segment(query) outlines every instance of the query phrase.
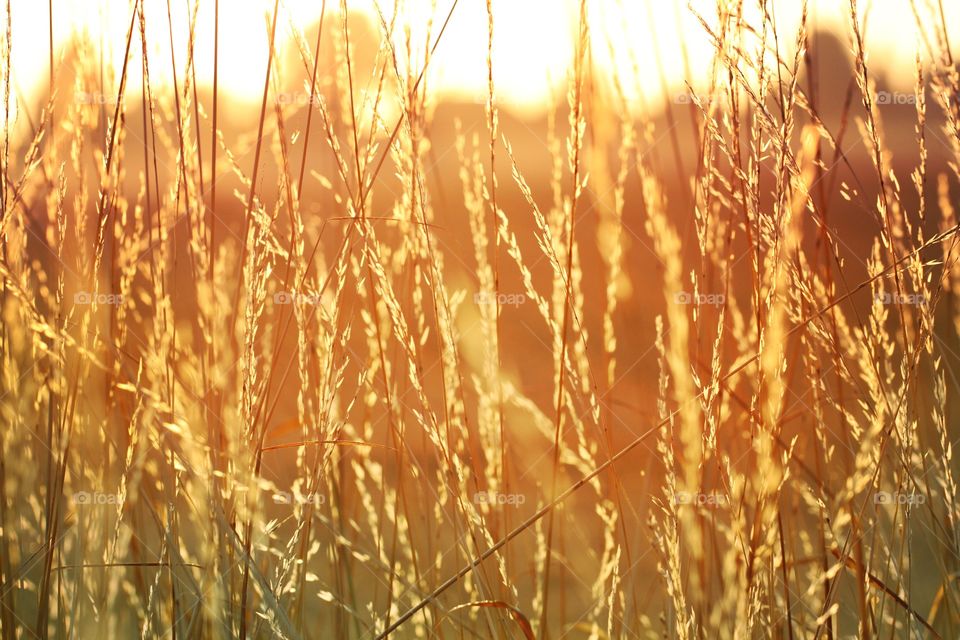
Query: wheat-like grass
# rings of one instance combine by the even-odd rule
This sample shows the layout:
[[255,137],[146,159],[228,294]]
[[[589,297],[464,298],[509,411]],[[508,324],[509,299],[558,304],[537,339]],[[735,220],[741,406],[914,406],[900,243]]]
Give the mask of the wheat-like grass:
[[[950,11],[938,2],[910,2],[918,37],[911,92],[893,92],[871,56],[870,15],[887,9],[850,0],[842,29],[850,60],[828,60],[806,1],[788,30],[774,2],[687,7],[712,55],[705,80],[693,82],[684,45],[683,100],[671,101],[662,34],[653,34],[655,57],[605,69],[598,61],[620,55],[606,13],[627,18],[627,3],[571,2],[571,59],[562,89],[546,98],[541,120],[515,114],[498,81],[507,65],[500,1],[480,2],[483,105],[445,100],[434,83],[462,3],[396,3],[360,13],[345,0],[319,3],[317,26],[300,25],[284,2],[264,3],[265,66],[250,113],[221,87],[221,35],[240,6],[208,0],[124,2],[118,66],[105,63],[101,33],[54,40],[60,9],[50,0],[42,97],[31,102],[19,90],[13,59],[20,41],[10,1],[2,9],[3,135],[0,139],[0,637],[287,638],[484,637],[565,638],[950,638],[958,635],[957,339],[960,334],[960,228],[953,199],[960,179],[960,79],[951,49]],[[654,101],[640,89],[647,74],[662,89]],[[211,63],[211,87],[197,76]]]

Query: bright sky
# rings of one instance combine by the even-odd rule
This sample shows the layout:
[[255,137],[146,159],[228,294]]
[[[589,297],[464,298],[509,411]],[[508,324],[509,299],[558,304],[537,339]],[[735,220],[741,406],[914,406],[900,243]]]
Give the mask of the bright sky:
[[[588,0],[595,61],[604,67],[621,70],[632,93],[635,86],[631,69],[638,65],[642,92],[652,97],[661,91],[658,63],[662,65],[670,93],[684,90],[685,65],[681,48],[684,44],[692,77],[702,79],[710,64],[711,50],[706,34],[684,0]],[[495,22],[494,51],[495,81],[501,103],[519,108],[536,108],[552,88],[561,90],[573,49],[579,0],[493,0]],[[266,15],[272,10],[273,0],[220,0],[220,87],[238,98],[256,99],[262,90],[267,48]],[[431,86],[443,95],[482,96],[486,86],[487,18],[485,0],[460,0],[431,67]],[[873,52],[872,66],[885,66],[896,84],[911,86],[917,37],[908,0],[875,0],[868,26],[868,51]],[[54,0],[54,40],[63,43],[73,30],[88,30],[97,41],[102,37],[115,64],[121,63],[132,3],[127,0]],[[16,84],[27,94],[46,84],[48,69],[48,3],[40,0],[13,0],[13,54]],[[152,51],[151,75],[155,83],[170,76],[167,0],[146,0],[148,35]],[[454,0],[400,0],[415,42],[423,42],[429,16],[434,15],[434,35]],[[213,81],[213,0],[200,0],[197,41],[197,70],[200,82]],[[303,29],[318,20],[321,0],[281,0],[281,21],[277,28],[281,47],[290,41],[293,26]],[[849,22],[849,6],[841,0],[810,0],[810,25],[837,29]],[[196,0],[169,0],[178,65],[185,62],[190,8]],[[781,45],[792,43],[801,2],[771,2],[784,29]],[[365,12],[376,22],[375,0],[347,0],[349,9]],[[960,3],[946,2],[948,24],[960,27]],[[694,0],[691,4],[707,18],[714,12],[714,1]],[[327,0],[328,15],[338,24],[339,0]],[[382,11],[389,16],[395,0],[379,0]],[[132,66],[132,88],[138,84],[139,59]],[[760,24],[756,8],[747,18],[753,24]],[[860,0],[861,14],[870,3]],[[404,34],[396,34],[399,46]]]

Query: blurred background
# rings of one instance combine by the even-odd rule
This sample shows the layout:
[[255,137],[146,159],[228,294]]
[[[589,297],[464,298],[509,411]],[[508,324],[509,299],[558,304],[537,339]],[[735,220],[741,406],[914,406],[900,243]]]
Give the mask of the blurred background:
[[[485,337],[474,331],[482,316],[472,296],[480,285],[465,196],[463,150],[485,168],[488,130],[488,14],[483,0],[426,2],[280,0],[263,136],[259,138],[274,1],[220,0],[217,74],[220,134],[215,231],[234,250],[244,229],[246,177],[257,174],[256,192],[267,210],[282,202],[280,138],[309,160],[300,197],[306,241],[319,243],[317,274],[344,240],[346,200],[331,139],[350,149],[351,99],[364,106],[361,130],[385,137],[401,113],[402,99],[391,81],[375,118],[369,115],[385,24],[393,24],[391,46],[399,75],[410,84],[424,66],[422,128],[423,177],[448,289],[469,292],[455,319],[466,371],[475,376],[485,367]],[[612,178],[619,167],[620,120],[637,126],[637,162],[647,162],[661,182],[687,270],[700,264],[692,193],[702,159],[704,112],[727,98],[710,90],[717,73],[717,11],[714,3],[649,0],[591,0],[586,3],[591,42],[588,61],[583,169],[590,176],[575,213],[581,286],[587,299],[581,329],[592,338],[582,347],[590,363],[601,371],[605,281],[612,225],[622,223],[623,270],[615,284],[618,368],[613,385],[603,393],[614,451],[656,421],[659,377],[655,319],[671,301],[663,292],[663,265],[651,247],[638,174],[627,176],[622,217],[615,220]],[[177,138],[177,125],[169,119],[174,85],[182,91],[186,69],[196,84],[196,141],[178,149],[210,160],[216,0],[144,0],[145,44],[136,31],[128,49],[132,10],[122,0],[13,1],[10,117],[20,145],[34,138],[49,99],[61,115],[77,104],[98,105],[93,148],[103,147],[117,110],[120,76],[125,70],[122,193],[132,203],[143,193],[143,177],[154,173],[159,193],[174,193],[181,168],[176,158],[147,159],[146,149]],[[563,210],[555,179],[565,168],[568,98],[581,4],[572,0],[493,0],[492,83],[499,116],[498,205],[503,209],[534,282],[548,297],[554,270],[541,252],[530,204],[516,183],[506,144],[540,208]],[[813,110],[843,151],[825,150],[826,175],[818,206],[828,209],[849,283],[867,276],[866,260],[879,229],[874,211],[879,192],[872,158],[856,121],[864,115],[851,52],[849,7],[841,1],[809,1],[805,49],[797,81],[813,104],[798,119],[796,138]],[[509,407],[507,420],[514,449],[514,489],[530,499],[490,528],[498,536],[538,506],[550,474],[550,441],[529,424],[550,415],[555,399],[553,336],[531,303],[503,307],[501,379],[531,402],[534,408]],[[931,46],[917,26],[911,2],[861,2],[859,16],[891,166],[903,182],[920,160],[915,126],[917,57]],[[651,442],[620,470],[630,504],[628,534],[641,551],[649,550],[650,487],[662,482],[662,459]],[[371,190],[370,207],[385,246],[399,245],[415,224],[386,224],[406,191],[393,156]],[[603,527],[570,527],[563,555],[572,611],[591,602],[573,576],[595,569],[596,557],[577,549],[600,547]],[[270,445],[290,444],[300,437],[296,391],[300,382],[295,374],[267,390],[277,398],[265,426]],[[309,57],[320,33],[317,87],[332,117],[329,137],[316,128],[305,151],[301,139],[311,106]],[[770,2],[782,60],[794,59],[802,2]],[[387,447],[389,408],[373,400],[343,417]],[[184,286],[171,294],[181,340],[188,345],[196,338],[199,294]],[[939,109],[927,113],[929,173],[943,172],[952,156]],[[295,483],[296,454],[293,448],[270,452],[261,474],[281,488]],[[807,380],[792,380],[785,438],[808,430]],[[433,340],[422,345],[424,393],[444,405],[439,353]],[[31,184],[24,200],[36,204],[28,224],[37,238],[49,238],[48,215],[41,215],[49,183]],[[190,255],[187,217],[169,221],[173,255]],[[505,258],[500,291],[523,298],[525,276]],[[732,452],[752,447],[742,423],[731,420],[720,431]],[[941,5],[949,38],[960,39],[960,2]],[[370,367],[360,329],[349,344],[361,355],[346,365],[357,376]],[[150,342],[150,325],[131,314],[129,348]],[[749,314],[750,278],[740,277],[729,294]],[[523,567],[535,546],[530,540],[509,549],[510,567]],[[712,344],[695,335],[695,364],[706,373]],[[170,265],[170,283],[189,282],[191,263],[185,259]],[[296,337],[290,334],[277,349],[281,363],[296,363]],[[342,394],[376,393],[378,382],[350,380]],[[344,511],[359,519],[369,505],[346,491]],[[147,92],[167,97],[154,131]],[[593,512],[593,503],[571,501],[566,523]],[[380,548],[383,532],[355,532],[359,544]],[[392,455],[376,449],[363,453],[397,474]],[[651,577],[648,594],[633,586],[632,599],[666,598]],[[121,416],[127,408],[102,406],[85,397],[93,414]],[[49,264],[53,243],[30,245],[34,259]],[[765,24],[756,3],[746,3],[743,23]],[[396,364],[400,402],[416,396]],[[384,593],[371,578],[367,601],[383,605]],[[479,477],[494,455],[469,457]],[[136,358],[121,359],[127,381],[136,378]],[[96,174],[69,178],[96,193]],[[806,220],[805,244],[817,252],[813,221]],[[483,398],[468,384],[465,402],[473,411]],[[653,554],[638,561],[639,571],[656,571]],[[854,308],[869,308],[869,289],[853,299]],[[915,208],[918,195],[904,188],[903,207]],[[768,58],[768,68],[778,67],[772,51],[739,53]],[[351,76],[347,79],[343,61],[346,46],[352,51]],[[419,440],[411,445],[417,453],[430,453],[432,444]],[[935,179],[924,186],[930,202],[938,199]],[[261,139],[269,146],[255,169],[255,152]],[[441,564],[424,585],[450,574]],[[561,486],[578,478],[570,464]],[[403,265],[395,265],[397,287],[402,286]],[[933,235],[940,219],[923,221]],[[534,586],[523,582],[522,595],[530,598]],[[932,594],[937,585],[920,585],[921,593]],[[97,443],[80,444],[93,457]],[[733,261],[742,277],[748,262]],[[754,82],[749,64],[739,70]],[[955,349],[955,334],[943,337]],[[432,472],[436,459],[422,461]]]

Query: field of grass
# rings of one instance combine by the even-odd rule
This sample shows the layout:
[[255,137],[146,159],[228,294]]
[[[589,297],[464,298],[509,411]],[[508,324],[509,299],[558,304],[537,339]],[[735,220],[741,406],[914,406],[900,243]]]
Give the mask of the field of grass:
[[[617,0],[579,1],[565,86],[536,117],[513,114],[499,97],[496,2],[486,0],[486,92],[470,102],[437,98],[430,66],[442,52],[447,26],[469,0],[443,1],[426,13],[384,5],[366,14],[335,0],[317,0],[318,24],[297,24],[279,0],[257,4],[271,46],[254,105],[223,92],[215,78],[232,61],[214,44],[245,4],[223,0],[115,0],[126,31],[119,42],[89,31],[55,42],[58,2],[49,2],[50,42],[20,40],[8,0],[0,27],[0,174],[0,638],[539,638],[960,638],[960,501],[953,447],[960,438],[960,225],[954,205],[960,184],[960,79],[942,0],[910,0],[917,40],[913,90],[894,92],[866,54],[871,17],[888,5],[850,2],[837,56],[807,18],[785,30],[773,1],[692,3],[701,39],[713,48],[708,81],[638,101],[640,78],[663,73],[659,60],[639,59],[608,73],[595,63],[616,45],[594,16],[624,6]],[[27,99],[11,61],[18,46],[49,60],[40,99]],[[214,83],[197,82],[199,65],[213,65]],[[107,46],[123,64],[105,63]]]

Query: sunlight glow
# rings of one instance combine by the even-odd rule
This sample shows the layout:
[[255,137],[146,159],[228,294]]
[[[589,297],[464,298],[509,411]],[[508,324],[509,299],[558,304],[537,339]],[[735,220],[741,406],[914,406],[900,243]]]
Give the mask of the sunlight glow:
[[[712,46],[695,11],[710,25],[716,10],[711,3],[664,2],[615,0],[592,0],[587,3],[592,33],[594,63],[599,69],[618,73],[630,101],[657,99],[665,87],[670,94],[685,91],[681,77],[701,79],[707,75]],[[494,0],[494,70],[498,101],[504,106],[527,110],[543,107],[551,93],[562,98],[575,38],[579,3],[575,0]],[[219,82],[222,90],[241,100],[255,101],[262,93],[268,46],[268,31],[273,2],[267,0],[220,2]],[[483,102],[486,94],[487,13],[484,1],[460,1],[430,65],[428,84],[438,97]],[[63,0],[54,3],[54,38],[57,48],[74,34],[101,33],[105,59],[117,70],[122,64],[132,4],[117,1]],[[869,61],[884,69],[897,85],[909,87],[912,82],[915,53],[919,45],[908,3],[890,3],[869,20],[867,46],[876,58]],[[20,92],[33,96],[47,84],[49,44],[47,2],[13,3],[15,81]],[[172,37],[179,69],[185,66],[193,1],[144,0],[151,75],[155,82],[171,81],[170,43]],[[420,62],[427,37],[434,40],[453,0],[430,2],[402,2],[393,46],[405,53],[408,39]],[[287,0],[281,2],[276,45],[281,52],[293,44],[294,31],[310,28],[319,18],[320,4],[314,0]],[[197,12],[196,67],[199,82],[210,85],[213,79],[213,2],[202,2]],[[839,30],[849,21],[849,14],[835,2],[811,1],[809,19],[813,27]],[[394,10],[393,0],[349,0],[348,11],[367,15],[373,28],[379,25],[378,9],[388,20]],[[776,3],[776,21],[792,31],[799,24],[800,3]],[[138,55],[129,68],[131,87],[138,86],[141,70]],[[339,2],[327,1],[328,18],[339,29]],[[750,3],[745,20],[760,23],[757,7]],[[947,14],[960,14],[960,6],[947,3]],[[135,54],[140,48],[138,30],[130,47]],[[952,15],[946,22],[960,26],[960,15]]]

